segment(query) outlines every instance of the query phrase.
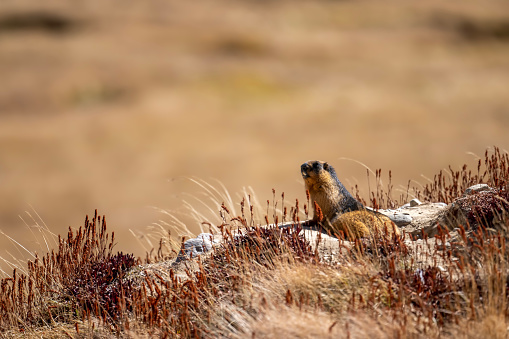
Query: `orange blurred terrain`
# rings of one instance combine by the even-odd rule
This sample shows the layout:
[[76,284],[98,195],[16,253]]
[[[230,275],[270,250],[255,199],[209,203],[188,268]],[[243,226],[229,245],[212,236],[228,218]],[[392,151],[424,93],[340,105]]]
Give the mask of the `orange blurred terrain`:
[[[503,0],[447,2],[437,1],[225,1],[180,1],[156,0],[133,3],[93,0],[78,2],[20,0],[1,2],[0,14],[0,230],[30,251],[42,252],[48,248],[33,225],[45,223],[54,234],[64,234],[69,226],[78,227],[96,208],[107,217],[109,229],[115,231],[119,250],[143,256],[146,250],[138,243],[151,232],[150,227],[168,218],[161,210],[167,210],[179,216],[191,231],[199,232],[199,223],[186,215],[185,202],[193,203],[197,213],[213,213],[194,198],[202,196],[203,189],[188,178],[200,178],[218,187],[218,179],[237,201],[242,188],[250,185],[260,201],[272,199],[272,188],[285,193],[288,201],[305,197],[299,164],[314,158],[331,162],[347,187],[358,185],[364,195],[368,190],[366,170],[358,161],[373,169],[391,170],[396,195],[404,191],[409,179],[422,183],[450,164],[455,170],[465,163],[476,165],[476,158],[492,145],[509,150],[509,3]],[[0,238],[0,256],[10,262],[30,256],[4,234]],[[5,260],[0,266],[8,272]]]

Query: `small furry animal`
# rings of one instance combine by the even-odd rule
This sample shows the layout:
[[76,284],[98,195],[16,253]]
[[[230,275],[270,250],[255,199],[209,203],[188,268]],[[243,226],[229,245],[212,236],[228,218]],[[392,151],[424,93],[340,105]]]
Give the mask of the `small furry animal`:
[[[347,239],[354,239],[360,237],[367,237],[373,234],[376,229],[381,235],[385,229],[391,234],[394,232],[399,235],[400,232],[396,225],[386,216],[380,213],[366,209],[363,204],[356,200],[347,190],[339,180],[333,167],[327,163],[322,161],[309,161],[301,165],[301,172],[305,183],[305,187],[309,192],[314,211],[312,223],[322,223],[322,226],[336,234],[343,232]],[[319,206],[319,210],[315,207],[315,203]]]

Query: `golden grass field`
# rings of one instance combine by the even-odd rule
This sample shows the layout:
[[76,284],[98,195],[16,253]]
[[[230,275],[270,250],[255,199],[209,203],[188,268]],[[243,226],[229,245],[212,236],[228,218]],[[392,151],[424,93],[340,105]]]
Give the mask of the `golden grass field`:
[[[507,1],[332,1],[168,1],[156,0],[133,3],[92,0],[80,2],[10,0],[0,3],[0,230],[22,244],[27,250],[41,252],[46,249],[34,224],[42,224],[36,212],[54,234],[64,234],[69,226],[78,227],[96,208],[107,217],[109,230],[116,232],[117,250],[142,255],[146,252],[129,230],[146,237],[150,226],[169,219],[160,209],[177,213],[204,190],[188,178],[201,178],[218,187],[218,179],[233,196],[249,185],[261,202],[272,197],[272,187],[290,199],[305,197],[299,167],[305,160],[320,159],[332,163],[347,188],[356,184],[367,193],[366,169],[356,161],[375,169],[391,170],[394,188],[405,187],[409,179],[424,183],[441,169],[475,162],[475,154],[482,156],[486,148],[495,145],[509,150],[509,5]],[[0,239],[0,256],[10,262],[28,255],[4,235]],[[189,229],[198,231],[198,224],[188,224]],[[182,214],[182,221],[193,220]]]

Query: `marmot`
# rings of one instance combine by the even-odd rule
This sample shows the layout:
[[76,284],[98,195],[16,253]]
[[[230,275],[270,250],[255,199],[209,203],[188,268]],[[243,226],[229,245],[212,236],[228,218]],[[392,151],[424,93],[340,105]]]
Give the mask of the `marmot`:
[[385,228],[391,235],[394,231],[399,236],[400,232],[396,225],[386,216],[380,213],[366,209],[363,204],[358,201],[352,196],[338,179],[334,168],[326,162],[318,161],[310,161],[305,163],[301,167],[301,171],[305,182],[305,186],[309,193],[314,212],[312,222],[319,223],[321,217],[315,207],[315,202],[319,207],[323,215],[322,226],[330,230],[334,233],[344,232],[345,238],[354,239],[360,237],[366,237],[372,234],[375,229],[382,234]]

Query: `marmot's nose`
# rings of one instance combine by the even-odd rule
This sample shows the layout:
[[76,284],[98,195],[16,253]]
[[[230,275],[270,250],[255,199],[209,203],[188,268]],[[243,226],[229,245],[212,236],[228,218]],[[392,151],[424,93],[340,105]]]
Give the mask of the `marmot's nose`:
[[310,166],[309,167],[308,163],[305,163],[301,165],[301,173],[303,176],[307,176],[308,174],[308,170]]

